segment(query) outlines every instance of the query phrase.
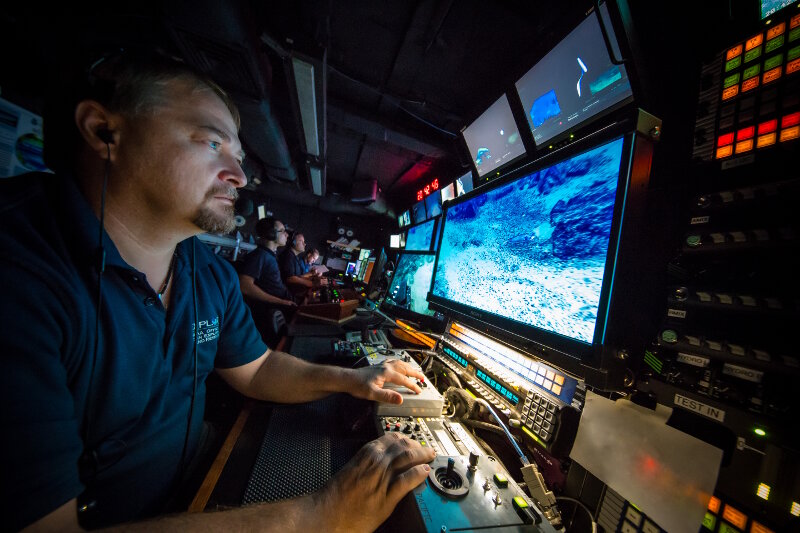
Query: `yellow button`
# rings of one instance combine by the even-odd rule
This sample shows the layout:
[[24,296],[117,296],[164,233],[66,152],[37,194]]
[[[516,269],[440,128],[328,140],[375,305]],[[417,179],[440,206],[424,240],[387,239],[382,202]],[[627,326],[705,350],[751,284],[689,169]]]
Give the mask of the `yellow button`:
[[426,442],[424,441],[420,441],[420,443],[422,446],[426,446]]
[[528,505],[524,498],[520,496],[515,496],[513,499],[514,504],[519,508],[524,509],[528,507]]
[[501,473],[495,473],[494,476],[495,483],[500,487],[505,487],[508,485],[508,481],[506,477]]

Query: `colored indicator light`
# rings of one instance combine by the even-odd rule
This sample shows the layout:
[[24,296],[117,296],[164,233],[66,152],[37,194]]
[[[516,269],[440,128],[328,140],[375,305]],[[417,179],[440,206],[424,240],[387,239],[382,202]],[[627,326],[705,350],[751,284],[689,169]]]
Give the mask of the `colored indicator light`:
[[799,26],[800,26],[800,14],[793,16],[790,20],[790,28],[795,28]]
[[763,34],[759,34],[752,37],[745,42],[745,51],[749,51],[759,46],[763,43],[764,36]]
[[750,139],[742,141],[736,143],[735,150],[737,154],[749,151],[753,149],[754,145],[753,139]]
[[774,533],[774,531],[770,529],[755,521],[754,520],[751,524],[750,529],[750,533]]
[[755,133],[755,126],[749,126],[738,130],[736,137],[737,141],[740,141],[752,138]]
[[754,77],[742,83],[742,92],[746,92],[756,88],[759,86],[759,79],[758,77]]
[[793,127],[782,130],[780,134],[780,142],[785,142],[790,140],[797,139],[800,135],[800,126],[793,126]]
[[760,46],[745,53],[744,58],[744,62],[746,63],[756,59],[761,56],[762,51],[762,47]]
[[733,143],[734,139],[734,134],[735,133],[732,132],[722,135],[718,138],[717,146],[720,147],[728,145]]
[[794,516],[800,516],[800,503],[796,502],[792,502],[792,504],[790,510],[790,514]]
[[775,38],[767,41],[765,48],[765,53],[769,53],[782,47],[785,41],[785,36],[781,35],[781,36]]
[[726,62],[725,68],[725,72],[728,72],[737,68],[742,65],[742,58],[743,57],[739,56],[735,58],[734,58],[729,61]]
[[761,428],[755,428],[754,431],[755,434],[762,437],[766,435],[766,432]]
[[716,523],[716,518],[713,514],[706,512],[704,518],[702,522],[702,526],[710,531],[714,531]]
[[795,46],[787,51],[787,61],[790,61],[799,57],[800,57],[800,46]]
[[760,63],[754,65],[745,69],[743,73],[743,77],[745,80],[753,77],[759,75],[761,66]]
[[758,137],[757,142],[757,148],[761,148],[773,145],[777,142],[777,136],[775,132],[767,134]]
[[721,503],[720,499],[714,496],[712,496],[708,504],[708,508],[712,513],[717,514],[719,511]]
[[763,78],[763,83],[766,84],[776,80],[780,78],[782,74],[782,67],[779,66],[768,71],[764,73]]
[[794,28],[789,32],[788,36],[788,40],[789,42],[793,42],[799,38],[800,38],[800,28]]
[[773,119],[768,121],[763,122],[758,125],[758,134],[761,135],[773,132],[777,130],[777,119]]
[[782,118],[781,125],[782,128],[786,128],[800,124],[800,112],[796,112],[785,116]]
[[730,61],[732,59],[741,55],[743,51],[743,46],[744,45],[740,44],[728,50],[726,54],[726,61]]
[[767,59],[764,63],[764,71],[769,70],[774,68],[782,64],[783,60],[783,54],[778,54],[774,56]]
[[786,73],[787,75],[792,74],[797,71],[800,70],[800,58],[793,60],[786,65]]
[[717,149],[716,153],[716,157],[717,159],[721,159],[729,156],[733,154],[733,145],[728,145]]
[[771,490],[770,486],[767,485],[763,483],[760,483],[757,490],[756,495],[761,498],[765,500],[768,500],[770,491]]
[[767,34],[766,36],[767,40],[770,40],[777,36],[781,35],[785,32],[786,28],[786,22],[782,22],[767,30]]
[[747,516],[743,513],[732,507],[728,504],[726,504],[722,514],[722,518],[742,530],[744,530],[747,520]]

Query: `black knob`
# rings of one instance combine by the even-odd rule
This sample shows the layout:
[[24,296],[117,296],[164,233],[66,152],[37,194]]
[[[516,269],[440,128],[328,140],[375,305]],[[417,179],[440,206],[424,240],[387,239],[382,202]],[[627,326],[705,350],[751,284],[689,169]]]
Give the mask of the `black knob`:
[[478,462],[479,456],[473,452],[470,452],[469,459],[469,463],[470,467],[476,467]]
[[408,434],[410,434],[412,431],[410,424],[407,424],[403,429],[403,433]]
[[451,456],[449,459],[448,457],[448,462],[447,467],[446,474],[448,478],[452,476],[454,468],[454,464],[455,462],[454,460]]

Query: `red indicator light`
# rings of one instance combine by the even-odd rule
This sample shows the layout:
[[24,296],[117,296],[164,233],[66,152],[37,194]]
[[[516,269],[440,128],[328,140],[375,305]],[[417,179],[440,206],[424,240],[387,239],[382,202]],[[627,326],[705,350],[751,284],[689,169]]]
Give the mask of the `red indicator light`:
[[777,127],[777,119],[773,119],[760,123],[758,126],[758,134],[761,135],[772,132],[776,131]]
[[423,193],[420,189],[418,192],[417,190],[417,201],[419,201],[423,199]]
[[782,118],[781,125],[782,128],[786,128],[800,124],[800,112],[796,112],[785,116]]
[[749,126],[738,130],[736,137],[738,141],[749,139],[753,137],[755,133],[755,126]]
[[734,134],[735,133],[732,132],[722,135],[718,138],[717,146],[719,147],[727,145],[732,144],[734,140]]
[[742,92],[745,92],[754,89],[759,86],[759,81],[760,81],[758,77],[754,77],[754,78],[749,79],[742,83]]
[[437,178],[431,183],[431,187],[434,191],[439,189],[439,185],[438,178]]

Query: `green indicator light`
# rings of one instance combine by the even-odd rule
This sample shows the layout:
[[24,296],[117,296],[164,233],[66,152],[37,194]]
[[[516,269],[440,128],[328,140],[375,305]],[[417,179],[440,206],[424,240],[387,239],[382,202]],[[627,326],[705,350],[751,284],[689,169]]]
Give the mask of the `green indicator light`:
[[763,46],[759,46],[745,53],[744,60],[745,63],[749,62],[761,56]]
[[[736,73],[731,75],[725,78],[723,83],[723,87],[726,88],[731,87],[729,86],[736,85],[740,80],[740,73]],[[747,76],[746,72],[748,72],[746,70],[745,75],[746,76]]]
[[787,60],[791,61],[792,60],[798,57],[800,57],[800,46],[796,46],[796,47],[790,49],[787,53]]
[[792,29],[789,33],[788,38],[789,42],[792,42],[800,38],[800,27],[799,27]]
[[764,71],[769,70],[778,66],[782,64],[783,60],[782,53],[772,57],[766,60],[764,64]]
[[725,72],[728,72],[737,68],[742,65],[742,56],[737,56],[737,57],[726,62],[725,67]]
[[768,41],[765,46],[765,53],[769,53],[779,48],[784,45],[785,35],[781,35]]
[[716,517],[712,514],[710,512],[706,512],[702,524],[703,527],[709,530],[713,531],[716,524]]
[[729,524],[723,521],[722,521],[719,526],[718,533],[741,533],[740,531]]
[[755,428],[754,431],[755,434],[762,437],[766,435],[766,431],[760,428]]
[[745,80],[753,77],[758,75],[760,72],[760,64],[756,64],[750,67],[749,67],[744,70],[743,77]]

